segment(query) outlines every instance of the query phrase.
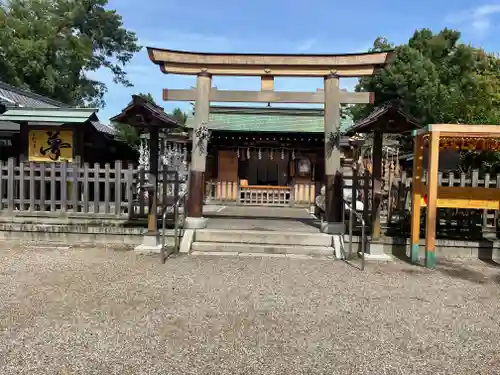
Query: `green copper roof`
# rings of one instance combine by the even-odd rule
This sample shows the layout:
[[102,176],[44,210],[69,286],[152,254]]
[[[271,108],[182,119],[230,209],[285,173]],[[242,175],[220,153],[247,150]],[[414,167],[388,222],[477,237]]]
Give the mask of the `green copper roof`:
[[[287,133],[324,133],[324,113],[322,109],[271,108],[217,107],[212,107],[210,111],[208,128],[212,130],[247,132],[264,132]],[[352,126],[352,119],[341,119],[341,132]],[[190,116],[187,121],[186,125],[189,129],[194,127],[194,117]]]
[[69,123],[83,123],[93,116],[97,110],[89,108],[29,108],[20,107],[7,110],[4,114],[0,115],[0,121],[23,122],[38,122],[59,124],[62,123],[68,124]]

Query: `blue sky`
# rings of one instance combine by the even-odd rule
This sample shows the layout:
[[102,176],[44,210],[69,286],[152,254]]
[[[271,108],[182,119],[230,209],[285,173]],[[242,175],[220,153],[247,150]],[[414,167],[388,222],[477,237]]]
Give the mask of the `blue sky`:
[[[500,51],[500,40],[494,36],[498,35],[500,23],[500,0],[487,2],[468,0],[436,0],[430,1],[380,0],[376,1],[360,0],[345,1],[329,0],[311,0],[307,2],[267,0],[238,1],[222,0],[205,1],[197,0],[182,1],[176,0],[110,0],[109,7],[116,10],[124,19],[125,27],[136,32],[141,45],[172,49],[212,52],[334,53],[362,52],[368,50],[377,36],[383,36],[395,43],[405,43],[416,29],[426,27],[437,31],[447,26],[462,31],[463,41],[472,43],[492,52]],[[189,76],[165,75],[148,59],[147,52],[143,48],[125,68],[134,87],[128,88],[113,83],[110,75],[105,71],[93,72],[92,76],[107,83],[109,91],[105,97],[107,106],[99,111],[99,116],[104,123],[127,105],[133,93],[150,92],[160,104],[168,111],[177,106],[189,111],[191,107],[186,103],[161,102],[162,88],[188,88],[195,85],[195,78]],[[258,78],[226,77],[215,77],[212,84],[220,89],[238,89],[257,90],[261,87]],[[282,78],[276,80],[276,90],[311,91],[322,86],[322,79]],[[345,79],[340,82],[344,88],[352,89],[356,81],[352,79]]]

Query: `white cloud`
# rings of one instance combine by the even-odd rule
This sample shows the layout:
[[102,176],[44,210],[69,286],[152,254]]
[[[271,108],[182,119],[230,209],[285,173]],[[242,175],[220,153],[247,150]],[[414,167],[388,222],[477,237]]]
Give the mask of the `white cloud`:
[[301,42],[297,48],[297,52],[301,53],[310,51],[317,43],[317,40],[313,38],[311,38]]
[[474,33],[479,36],[483,36],[491,30],[494,27],[493,16],[500,13],[500,4],[487,4],[475,8],[466,10],[449,15],[446,19],[447,22],[454,24],[461,25],[466,27],[469,26]]

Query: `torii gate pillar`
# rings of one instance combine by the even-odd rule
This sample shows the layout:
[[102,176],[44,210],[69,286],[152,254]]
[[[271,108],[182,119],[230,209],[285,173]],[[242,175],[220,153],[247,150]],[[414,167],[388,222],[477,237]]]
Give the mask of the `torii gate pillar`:
[[324,110],[325,122],[324,120],[325,132],[325,178],[326,182],[325,211],[325,222],[322,224],[321,231],[325,233],[334,234],[340,234],[344,233],[344,225],[342,219],[342,207],[343,203],[342,188],[343,181],[342,180],[340,144],[340,104],[341,106],[339,79],[338,75],[331,74],[325,77],[324,82],[325,101]]
[[197,80],[195,110],[195,128],[193,129],[192,142],[191,162],[189,176],[189,181],[187,217],[185,224],[186,228],[199,229],[206,227],[207,220],[203,216],[204,177],[206,165],[206,158],[208,143],[207,138],[199,138],[197,130],[202,126],[207,126],[209,117],[210,94],[212,78],[210,74],[206,73],[198,73]]

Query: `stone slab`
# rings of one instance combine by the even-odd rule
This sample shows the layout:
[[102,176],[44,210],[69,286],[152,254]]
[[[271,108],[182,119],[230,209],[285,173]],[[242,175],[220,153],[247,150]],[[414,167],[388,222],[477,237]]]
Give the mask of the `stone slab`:
[[299,246],[332,246],[332,235],[317,233],[298,232],[288,231],[274,231],[252,230],[235,230],[213,229],[203,229],[195,231],[195,241],[200,242],[238,243],[253,244],[269,244]]
[[208,220],[207,218],[202,217],[198,218],[190,217],[186,217],[185,221],[185,225],[184,223],[186,229],[201,229],[206,228]]
[[194,229],[185,229],[180,244],[179,252],[182,253],[188,253],[191,251],[191,247],[194,239],[195,231]]

